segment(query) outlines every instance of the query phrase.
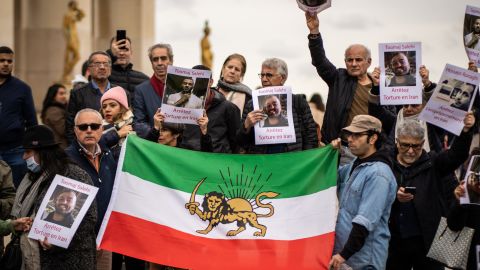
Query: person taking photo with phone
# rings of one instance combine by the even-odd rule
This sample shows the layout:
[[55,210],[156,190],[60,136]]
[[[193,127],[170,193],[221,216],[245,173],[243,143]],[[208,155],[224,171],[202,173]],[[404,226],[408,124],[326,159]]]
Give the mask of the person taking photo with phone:
[[112,59],[112,63],[111,73],[109,77],[110,82],[123,88],[129,93],[129,104],[132,104],[134,96],[135,87],[143,82],[149,80],[148,76],[141,72],[133,69],[133,64],[131,60],[133,53],[131,39],[127,36],[125,30],[117,30],[117,35],[111,38],[110,43],[110,48],[106,51]]
[[467,160],[473,133],[472,128],[475,122],[474,113],[468,112],[464,119],[464,127],[461,133],[453,143],[450,149],[437,153],[433,151],[427,152],[423,149],[425,129],[417,120],[408,120],[399,125],[396,130],[397,138],[395,143],[396,147],[392,157],[394,165],[392,169],[396,179],[398,187],[396,199],[392,206],[389,225],[391,234],[386,270],[432,269],[443,269],[442,265],[426,257],[436,232],[441,217],[446,215],[448,208],[442,194],[453,193],[454,185],[450,191],[444,191],[447,185],[441,181],[451,180],[449,175]]

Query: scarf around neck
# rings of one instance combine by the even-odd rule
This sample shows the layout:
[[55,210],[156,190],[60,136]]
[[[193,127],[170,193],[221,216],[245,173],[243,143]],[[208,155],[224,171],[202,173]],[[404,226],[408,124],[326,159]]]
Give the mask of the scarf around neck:
[[160,80],[153,75],[150,79],[150,83],[151,83],[154,90],[160,98],[161,99],[162,99],[164,90],[165,83]]

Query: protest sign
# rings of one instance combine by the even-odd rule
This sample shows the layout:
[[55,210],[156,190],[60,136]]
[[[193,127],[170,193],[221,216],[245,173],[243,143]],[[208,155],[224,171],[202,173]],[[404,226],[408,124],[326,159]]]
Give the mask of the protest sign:
[[459,135],[464,127],[463,121],[468,111],[470,110],[475,98],[480,78],[480,74],[462,68],[447,64],[442,74],[440,81],[437,85],[431,97],[425,107],[420,114],[419,118],[442,128],[454,134]]
[[255,110],[261,110],[265,117],[254,126],[255,134],[255,142],[257,145],[264,144],[268,144],[291,143],[296,141],[295,131],[294,129],[292,113],[292,92],[290,87],[280,86],[273,87],[268,87],[256,90],[252,94],[253,105]]
[[465,49],[467,53],[469,60],[475,62],[477,66],[480,66],[480,8],[472,6],[467,5],[465,15],[463,33],[463,38]]
[[68,247],[78,227],[94,199],[97,192],[98,188],[60,175],[56,175],[51,184],[40,206],[29,233],[28,237],[33,239],[42,240],[47,239],[50,244],[66,248]]
[[480,204],[480,155],[475,155],[471,157],[467,171],[464,181],[464,188],[466,192],[463,197],[460,197],[460,204]]
[[314,13],[318,13],[330,7],[331,5],[331,0],[297,0],[298,7],[302,10],[307,12]]
[[422,81],[419,73],[419,69],[421,61],[421,43],[417,42],[410,42],[408,43],[383,43],[379,44],[379,54],[381,72],[380,77],[380,101],[382,105],[422,104]]
[[164,95],[162,99],[162,106],[161,110],[165,115],[165,122],[191,124],[197,124],[198,118],[202,117],[205,100],[208,95],[209,83],[211,76],[211,71],[205,70],[190,69],[177,67],[169,65],[167,69],[167,74]]

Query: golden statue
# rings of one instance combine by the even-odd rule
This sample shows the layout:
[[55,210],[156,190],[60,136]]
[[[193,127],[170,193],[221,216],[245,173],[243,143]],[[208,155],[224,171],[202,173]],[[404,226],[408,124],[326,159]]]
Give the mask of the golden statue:
[[211,51],[211,46],[208,37],[210,33],[210,29],[208,25],[208,21],[205,21],[204,34],[205,34],[203,38],[201,40],[201,58],[202,64],[206,66],[211,69],[212,69],[213,63],[213,54]]
[[76,22],[80,21],[85,15],[84,11],[78,8],[78,3],[74,0],[73,0],[68,3],[68,10],[64,17],[63,24],[63,30],[66,41],[66,48],[64,62],[64,68],[62,78],[63,83],[70,83],[71,73],[75,65],[79,60],[79,41],[78,34],[76,26]]

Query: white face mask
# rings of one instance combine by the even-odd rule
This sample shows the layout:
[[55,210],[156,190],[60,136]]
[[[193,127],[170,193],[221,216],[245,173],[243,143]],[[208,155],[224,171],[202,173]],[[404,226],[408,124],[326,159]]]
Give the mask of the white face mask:
[[35,160],[33,155],[26,160],[28,170],[29,170],[34,173],[38,173],[40,170],[40,166]]

